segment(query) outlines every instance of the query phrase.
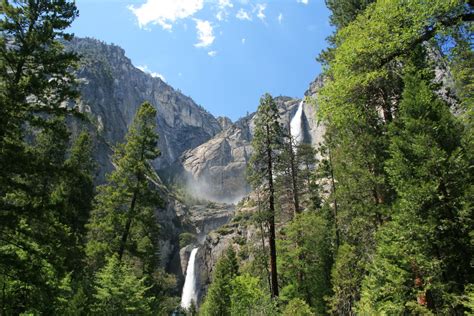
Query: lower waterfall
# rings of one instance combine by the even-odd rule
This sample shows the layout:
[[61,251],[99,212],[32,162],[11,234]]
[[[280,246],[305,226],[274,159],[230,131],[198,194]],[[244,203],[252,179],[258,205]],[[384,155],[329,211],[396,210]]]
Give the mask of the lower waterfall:
[[303,107],[304,101],[301,101],[298,107],[297,111],[294,116],[291,120],[290,125],[290,129],[291,135],[294,139],[297,144],[301,143],[303,139],[302,125]]
[[196,305],[197,299],[196,283],[195,272],[195,259],[198,249],[199,248],[194,248],[191,252],[187,267],[184,286],[183,289],[181,303],[181,307],[187,309],[191,306],[192,300]]

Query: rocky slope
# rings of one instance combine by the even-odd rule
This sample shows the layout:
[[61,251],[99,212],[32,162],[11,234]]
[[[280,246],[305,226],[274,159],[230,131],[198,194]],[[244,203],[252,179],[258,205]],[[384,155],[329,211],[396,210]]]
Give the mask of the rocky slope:
[[[220,201],[235,202],[239,200],[250,191],[245,176],[246,165],[252,153],[251,143],[254,126],[254,113],[232,124],[222,124],[224,130],[208,141],[194,149],[186,151],[182,157],[182,164],[184,176],[187,182],[187,187],[197,195]],[[303,141],[318,146],[324,133],[324,127],[317,123],[315,109],[313,105],[301,100],[284,97],[275,98],[279,108],[283,126],[287,127],[298,112],[299,105],[303,106],[299,123]],[[305,95],[309,97],[314,96],[323,83],[322,78],[317,78],[310,86]]]
[[109,45],[94,39],[84,38],[76,38],[71,42],[67,44],[67,48],[79,53],[82,57],[77,75],[80,81],[79,89],[81,93],[81,99],[78,105],[83,112],[87,113],[96,126],[100,139],[108,146],[101,146],[97,154],[97,159],[100,163],[102,172],[112,170],[108,158],[110,151],[106,152],[105,148],[110,147],[122,141],[128,127],[141,103],[148,101],[156,108],[158,113],[157,118],[158,132],[160,136],[159,144],[162,154],[154,163],[155,169],[160,170],[167,168],[181,156],[184,151],[194,148],[208,140],[222,130],[220,122],[191,99],[174,89],[159,78],[155,78],[134,67],[122,48],[114,45]]
[[[97,185],[105,181],[105,174],[113,169],[110,159],[113,147],[123,140],[129,126],[141,102],[148,101],[157,109],[157,131],[160,137],[158,146],[163,154],[153,163],[158,173],[165,171],[188,149],[192,149],[207,141],[222,130],[221,124],[225,125],[225,120],[218,120],[188,97],[177,91],[160,79],[151,76],[134,67],[122,48],[104,43],[97,40],[77,38],[66,44],[67,48],[80,54],[81,60],[77,75],[81,97],[76,105],[88,118],[88,122],[74,119],[69,122],[74,133],[86,127],[94,134],[97,141],[94,152],[95,159],[98,163]],[[157,175],[155,184],[165,201],[164,206],[155,211],[161,226],[160,252],[162,265],[168,271],[176,274],[179,279],[182,275],[179,254],[179,237],[183,232],[196,230],[189,222],[190,208],[163,184]]]

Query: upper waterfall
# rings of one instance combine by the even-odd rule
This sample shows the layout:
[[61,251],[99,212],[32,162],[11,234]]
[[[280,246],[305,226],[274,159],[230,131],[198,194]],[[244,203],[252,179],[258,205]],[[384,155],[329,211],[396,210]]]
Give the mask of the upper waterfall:
[[197,252],[199,248],[194,248],[191,252],[187,267],[184,286],[183,289],[181,303],[181,307],[188,309],[191,305],[192,302],[196,303],[197,301],[196,279],[195,278],[195,259]]
[[304,101],[300,101],[297,111],[294,116],[291,120],[290,125],[290,129],[291,135],[294,139],[296,143],[296,144],[300,144],[302,142],[303,138],[302,123],[303,109]]

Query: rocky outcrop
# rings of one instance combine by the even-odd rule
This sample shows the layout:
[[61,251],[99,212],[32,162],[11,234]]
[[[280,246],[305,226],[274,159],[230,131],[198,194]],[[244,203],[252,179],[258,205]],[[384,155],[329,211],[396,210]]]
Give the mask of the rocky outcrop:
[[[253,260],[249,251],[249,247],[253,247],[259,243],[260,239],[259,230],[253,224],[251,218],[252,214],[256,211],[256,207],[252,206],[247,206],[246,203],[242,203],[237,208],[231,221],[207,235],[203,243],[199,248],[195,261],[195,269],[199,272],[196,278],[198,293],[198,300],[197,304],[200,305],[212,280],[213,273],[217,262],[222,255],[229,247],[233,247],[242,262]],[[246,198],[247,202],[251,199]]]
[[108,146],[101,146],[96,158],[101,164],[101,177],[103,181],[103,173],[112,169],[109,161],[110,149],[106,152],[104,148],[113,146],[122,141],[129,125],[141,103],[148,100],[157,110],[157,130],[160,136],[158,145],[162,153],[154,163],[155,168],[159,170],[167,168],[185,151],[196,147],[205,142],[222,130],[219,121],[188,97],[174,89],[159,78],[154,77],[134,67],[122,48],[114,45],[109,45],[94,39],[84,38],[77,38],[67,44],[67,48],[76,52],[82,56],[80,67],[77,74],[80,82],[79,88],[81,96],[78,106],[91,120],[96,125],[100,140]]
[[[226,124],[221,124],[225,129],[208,141],[194,149],[185,152],[182,157],[182,171],[187,182],[187,186],[194,195],[201,196],[217,201],[236,202],[249,193],[250,189],[246,179],[246,167],[252,153],[251,141],[253,133],[255,112],[239,120],[235,123],[225,128]],[[324,134],[324,127],[316,121],[316,108],[314,104],[303,101],[302,105],[301,122],[302,137],[303,141],[318,146]],[[287,128],[298,110],[301,100],[285,97],[275,97],[279,109],[283,127]],[[309,90],[305,94],[308,98],[314,96],[324,82],[319,76],[310,86]]]
[[[205,204],[197,204],[189,207],[186,211],[186,216],[185,220],[189,223],[187,230],[188,233],[193,233],[196,237],[192,243],[183,247],[179,252],[180,263],[179,263],[181,271],[186,271],[190,254],[193,248],[200,247],[205,244],[209,234],[221,227],[229,223],[229,222],[234,215],[235,205],[219,203],[209,202]],[[180,280],[184,283],[184,277]]]

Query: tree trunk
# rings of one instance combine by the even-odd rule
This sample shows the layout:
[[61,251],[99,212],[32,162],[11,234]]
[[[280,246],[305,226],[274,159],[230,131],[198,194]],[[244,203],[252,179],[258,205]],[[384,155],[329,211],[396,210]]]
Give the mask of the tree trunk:
[[[265,262],[264,262],[267,280],[269,288],[269,291],[272,292],[272,284],[270,276],[270,271],[269,273],[268,267],[267,254],[265,244],[265,234],[263,224],[263,223],[260,219],[259,223],[260,222],[261,237],[262,249],[264,254]],[[258,206],[258,212],[261,213],[261,203],[260,196],[259,192],[257,192]]]
[[136,188],[133,194],[130,209],[128,213],[126,225],[124,231],[122,235],[119,249],[118,253],[119,257],[119,262],[121,262],[125,248],[125,247],[128,237],[130,229],[134,211],[136,203],[136,201],[138,193],[138,188]]
[[336,239],[336,250],[337,250],[340,244],[340,237],[338,225],[337,221],[338,219],[338,207],[336,195],[336,188],[334,174],[332,160],[331,154],[331,150],[329,147],[328,150],[329,164],[331,179],[331,183],[333,196],[334,210],[334,220]]
[[270,193],[269,200],[269,208],[270,212],[269,225],[270,234],[269,238],[270,254],[270,267],[272,286],[272,297],[278,297],[279,293],[278,286],[278,281],[276,256],[276,242],[275,219],[275,207],[274,194],[273,171],[273,167],[271,143],[269,132],[269,128],[268,124],[266,129],[267,133],[267,154],[268,180]]
[[300,212],[299,199],[299,195],[297,181],[297,169],[295,165],[295,155],[293,149],[293,140],[291,134],[291,130],[289,127],[289,148],[290,162],[291,174],[292,186],[293,196],[294,212],[294,216]]

